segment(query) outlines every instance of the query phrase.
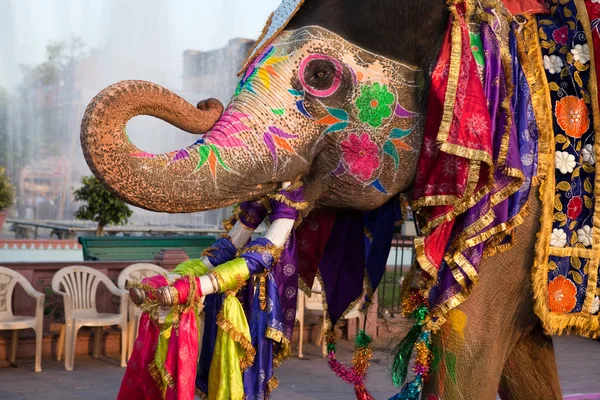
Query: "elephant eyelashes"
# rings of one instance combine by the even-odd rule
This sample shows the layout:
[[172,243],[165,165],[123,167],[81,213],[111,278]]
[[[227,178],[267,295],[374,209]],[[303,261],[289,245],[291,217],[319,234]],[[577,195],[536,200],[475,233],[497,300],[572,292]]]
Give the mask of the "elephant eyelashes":
[[341,63],[337,60],[329,56],[318,54],[312,54],[304,59],[301,63],[299,69],[299,78],[302,85],[307,92],[317,97],[327,97],[335,93],[340,86],[343,73],[343,68]]

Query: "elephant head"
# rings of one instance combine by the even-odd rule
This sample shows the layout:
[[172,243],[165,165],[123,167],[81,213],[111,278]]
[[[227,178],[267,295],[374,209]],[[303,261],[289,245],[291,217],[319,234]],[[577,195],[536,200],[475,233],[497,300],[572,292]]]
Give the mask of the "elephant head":
[[[230,103],[224,108],[217,100],[209,99],[194,107],[164,88],[143,81],[124,81],[108,87],[94,98],[87,109],[82,123],[81,138],[84,153],[92,171],[110,189],[129,203],[149,210],[168,212],[192,212],[222,207],[261,196],[274,190],[281,182],[302,179],[306,196],[313,205],[352,208],[360,210],[374,209],[411,184],[413,178],[422,138],[423,115],[422,108],[427,79],[427,67],[444,28],[445,8],[443,1],[408,2],[332,1],[308,1],[283,31],[258,53],[245,69]],[[153,115],[184,130],[203,135],[189,147],[163,154],[151,154],[139,149],[128,140],[125,128],[127,121],[137,115]],[[417,34],[415,21],[420,19],[433,29],[426,35]]]

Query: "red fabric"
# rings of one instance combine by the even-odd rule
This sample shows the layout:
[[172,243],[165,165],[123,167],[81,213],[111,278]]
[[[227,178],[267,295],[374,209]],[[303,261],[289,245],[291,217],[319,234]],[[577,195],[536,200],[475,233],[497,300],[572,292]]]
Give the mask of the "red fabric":
[[[435,269],[439,269],[454,223],[454,217],[445,222],[443,217],[453,213],[455,209],[469,201],[484,189],[489,177],[489,166],[478,160],[484,153],[492,160],[492,147],[491,122],[483,86],[479,78],[476,62],[471,52],[469,32],[464,17],[464,5],[457,6],[462,43],[456,95],[452,97],[454,101],[451,117],[450,128],[446,139],[442,135],[441,128],[447,91],[451,77],[452,29],[454,18],[450,19],[448,27],[432,77],[425,128],[424,137],[413,194],[419,213],[426,216],[428,224],[425,228],[424,251],[426,257]],[[477,183],[469,185],[469,174],[474,174]],[[467,151],[479,151],[478,156],[466,155]],[[429,204],[418,204],[426,198]]]
[[[588,12],[589,20],[592,24],[592,37],[594,53],[594,59],[597,77],[597,82],[600,82],[600,33],[598,27],[594,27],[593,21],[600,18],[600,4],[594,3],[590,0],[586,0],[585,3]],[[597,93],[600,102],[600,90],[598,90]]]
[[545,4],[544,0],[503,0],[505,7],[514,15],[522,14],[527,13],[533,14],[548,13],[549,11]]
[[[196,311],[194,307],[190,307],[187,311],[183,312],[179,315],[179,319],[178,328],[174,325],[170,337],[165,367],[173,379],[175,384],[173,388],[167,387],[166,400],[193,400],[195,393],[195,382],[198,359],[198,351],[199,341]],[[190,293],[190,285],[188,276],[173,283],[179,294],[179,304],[186,304],[190,295],[196,295],[194,302],[198,300],[202,295],[199,278],[191,278],[196,280],[196,287],[197,289],[195,294]]]
[[[143,313],[140,320],[139,333],[130,359],[118,394],[117,400],[157,400],[162,399],[161,393],[155,382],[149,372],[149,365],[154,362],[154,357],[160,331],[156,322],[151,319],[147,313]],[[142,282],[156,288],[169,285],[167,279],[162,276],[156,276],[144,279]],[[150,292],[146,294],[153,300],[154,294]]]
[[315,209],[305,218],[296,231],[296,237],[298,260],[298,267],[299,275],[308,287],[312,287],[317,270],[322,256],[330,236],[336,217],[336,212],[329,210]]

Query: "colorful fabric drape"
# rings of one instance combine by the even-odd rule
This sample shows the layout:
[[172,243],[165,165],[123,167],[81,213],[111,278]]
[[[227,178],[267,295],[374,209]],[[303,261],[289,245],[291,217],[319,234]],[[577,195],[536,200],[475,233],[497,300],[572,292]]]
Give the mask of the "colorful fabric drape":
[[[197,392],[205,397],[208,392],[208,387],[210,366],[212,362],[218,330],[217,323],[217,318],[222,307],[226,295],[218,293],[210,295],[205,297],[203,310],[205,321],[200,358],[198,362],[196,380],[196,384]],[[263,221],[267,214],[267,207],[268,203],[265,199],[242,203],[232,217],[227,226],[232,227],[235,221],[239,221],[242,225],[251,230],[255,230]],[[219,252],[207,255],[213,265],[219,265],[234,258],[236,253],[235,248],[232,252]],[[225,249],[229,248],[225,245]]]
[[535,309],[548,334],[559,334],[566,331],[597,338],[600,326],[598,280],[598,266],[600,259],[600,222],[596,217],[600,212],[600,206],[596,201],[596,194],[600,185],[596,162],[600,153],[596,140],[600,127],[598,110],[597,67],[594,51],[599,42],[597,27],[599,11],[594,1],[550,1],[550,15],[537,15],[538,38],[545,71],[545,78],[548,84],[554,134],[550,144],[554,157],[549,159],[546,181],[541,190],[542,206],[542,217],[541,228],[536,248],[536,258],[533,273]]
[[[433,326],[443,323],[445,313],[462,302],[476,282],[481,258],[512,245],[512,230],[521,223],[530,187],[537,168],[536,127],[531,107],[529,88],[518,61],[516,43],[506,15],[498,19],[498,10],[487,9],[467,16],[464,2],[458,1],[450,6],[451,20],[433,75],[424,140],[415,187],[413,208],[426,219],[423,238],[416,241],[417,258],[420,266],[429,275],[422,293],[429,301]],[[468,22],[477,29],[469,31]]]
[[143,280],[140,286],[146,289],[147,297],[146,307],[140,319],[139,328],[139,333],[134,346],[117,398],[119,400],[132,400],[159,399],[163,397],[161,390],[154,380],[156,376],[151,373],[154,369],[154,357],[160,331],[157,319],[158,305],[156,298],[156,288],[168,285],[167,277],[159,276],[154,276]]
[[546,5],[544,0],[503,0],[503,2],[506,7],[513,15],[532,14],[537,14],[541,13],[544,14],[548,12],[548,8]]

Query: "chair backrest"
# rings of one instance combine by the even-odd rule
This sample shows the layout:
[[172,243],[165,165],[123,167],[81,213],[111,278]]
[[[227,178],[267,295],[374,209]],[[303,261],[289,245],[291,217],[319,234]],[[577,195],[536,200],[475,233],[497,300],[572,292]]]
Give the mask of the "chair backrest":
[[72,298],[72,310],[85,310],[89,309],[96,310],[96,294],[99,282],[103,283],[108,287],[116,287],[112,281],[105,275],[101,272],[89,267],[81,266],[70,266],[63,268],[56,272],[52,280],[52,289],[55,291],[63,291]]
[[315,291],[322,291],[321,286],[319,280],[315,278],[312,288],[312,292],[310,297],[306,296],[305,299],[305,308],[309,310],[319,311],[324,309],[322,301],[322,293],[315,293]]
[[146,263],[138,263],[127,266],[121,273],[118,278],[118,287],[122,289],[126,289],[127,282],[138,282],[145,278],[158,275],[164,275],[169,274],[167,270],[161,267],[154,264]]
[[10,317],[13,315],[12,310],[12,302],[13,292],[16,285],[18,282],[24,288],[33,290],[31,283],[21,274],[11,269],[0,266],[0,321],[5,317]]

